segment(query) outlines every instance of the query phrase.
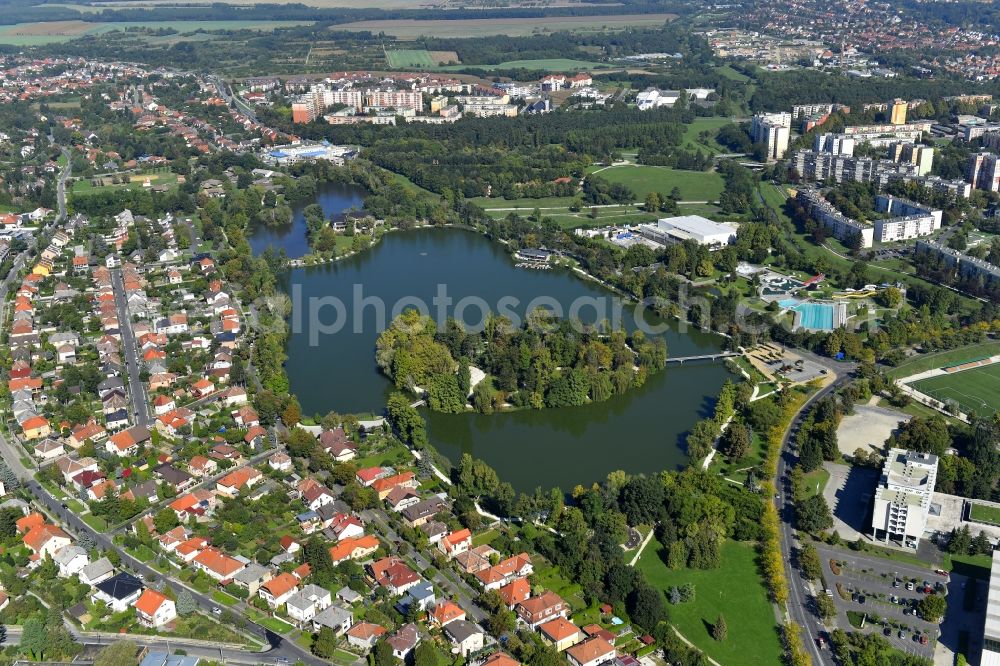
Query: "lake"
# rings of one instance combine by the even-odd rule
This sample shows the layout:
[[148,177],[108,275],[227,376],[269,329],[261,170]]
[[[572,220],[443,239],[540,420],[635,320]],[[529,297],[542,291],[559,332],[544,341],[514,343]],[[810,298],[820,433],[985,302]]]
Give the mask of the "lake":
[[289,258],[299,258],[309,253],[305,222],[303,210],[312,203],[317,203],[323,208],[324,214],[328,218],[344,211],[362,206],[366,192],[363,188],[351,184],[322,182],[317,185],[317,194],[315,200],[301,202],[293,206],[293,217],[290,224],[274,227],[260,225],[254,228],[249,238],[250,246],[256,256],[272,245],[278,248],[284,248]]
[[[476,233],[457,229],[421,229],[389,233],[373,249],[332,264],[291,270],[282,280],[293,301],[292,332],[288,345],[287,373],[305,414],[381,412],[393,385],[377,370],[374,354],[380,321],[392,321],[392,306],[422,301],[438,316],[433,299],[444,291],[455,303],[446,313],[457,316],[460,304],[465,304],[465,321],[479,321],[481,313],[462,299],[479,298],[493,309],[507,297],[510,311],[522,317],[531,300],[543,295],[564,308],[582,298],[606,303],[610,292],[563,269],[543,271],[518,268],[503,247]],[[711,415],[719,389],[729,374],[720,362],[671,365],[638,389],[605,402],[573,408],[509,412],[491,415],[466,414],[450,415],[425,411],[432,445],[455,463],[465,451],[484,460],[518,490],[529,492],[538,486],[564,489],[601,480],[612,470],[652,473],[686,464],[682,436],[700,418]],[[665,334],[671,357],[717,352],[722,341],[718,336],[697,331],[679,332],[674,323]],[[583,310],[580,318],[593,321],[593,310]],[[625,317],[625,326],[632,328],[632,317]]]

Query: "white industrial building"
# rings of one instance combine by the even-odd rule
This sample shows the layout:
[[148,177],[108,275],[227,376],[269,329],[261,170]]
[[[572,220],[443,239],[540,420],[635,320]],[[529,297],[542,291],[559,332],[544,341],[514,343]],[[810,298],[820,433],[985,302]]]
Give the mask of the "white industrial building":
[[638,94],[636,100],[639,110],[645,110],[657,108],[664,106],[673,106],[678,100],[680,96],[680,91],[672,90],[660,90],[653,88],[648,89]]
[[887,543],[894,541],[900,545],[915,549],[926,528],[937,474],[938,457],[931,454],[892,448],[888,452],[876,490],[872,522],[872,536],[874,540],[881,540]]
[[1000,549],[993,553],[992,565],[986,609],[983,636],[983,647],[979,666],[1000,666]]
[[728,245],[735,240],[737,226],[730,224],[716,222],[697,215],[682,216],[659,219],[656,224],[648,224],[640,225],[637,230],[639,234],[649,239],[662,244],[692,240],[700,244],[715,248]]

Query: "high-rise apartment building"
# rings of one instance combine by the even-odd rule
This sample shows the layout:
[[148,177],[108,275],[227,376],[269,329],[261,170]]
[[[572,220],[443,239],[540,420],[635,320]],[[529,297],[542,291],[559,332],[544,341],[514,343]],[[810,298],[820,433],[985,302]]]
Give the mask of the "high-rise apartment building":
[[766,160],[773,161],[782,158],[787,150],[790,136],[791,114],[787,113],[775,113],[771,114],[756,114],[753,119],[751,132],[753,142],[764,144],[766,151]]

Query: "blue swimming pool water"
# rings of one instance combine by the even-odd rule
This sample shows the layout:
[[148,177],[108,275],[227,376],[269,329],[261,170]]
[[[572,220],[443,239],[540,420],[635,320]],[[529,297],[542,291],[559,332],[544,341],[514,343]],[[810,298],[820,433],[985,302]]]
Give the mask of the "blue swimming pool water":
[[800,326],[804,328],[820,330],[833,330],[833,325],[834,307],[828,304],[812,303],[801,303],[791,308],[801,314],[800,322]]
[[778,304],[783,308],[792,308],[800,302],[797,299],[791,298],[789,299],[784,299],[779,301]]

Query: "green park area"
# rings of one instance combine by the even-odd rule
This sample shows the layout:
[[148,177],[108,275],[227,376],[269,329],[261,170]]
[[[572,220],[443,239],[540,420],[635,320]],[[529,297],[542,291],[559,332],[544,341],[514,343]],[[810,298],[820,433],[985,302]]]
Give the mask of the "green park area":
[[972,520],[979,522],[1000,526],[1000,507],[981,504],[973,502],[970,509],[970,516]]
[[681,201],[717,201],[724,189],[724,182],[722,176],[715,172],[690,171],[673,169],[667,167],[638,165],[620,165],[607,167],[599,167],[589,172],[613,183],[619,183],[629,186],[635,194],[638,201],[642,201],[649,192],[656,192],[668,196],[675,187],[680,191]]
[[[695,587],[694,599],[668,606],[670,621],[682,635],[720,664],[769,665],[782,663],[782,653],[774,613],[758,570],[755,548],[749,544],[727,541],[721,546],[721,565],[717,570],[669,569],[661,556],[662,546],[654,538],[645,549],[637,566],[652,586],[665,592],[671,587],[690,583]],[[729,636],[723,641],[713,640],[711,629],[721,613],[725,615]]]
[[947,404],[956,403],[961,411],[967,414],[974,412],[984,416],[989,416],[1000,410],[1000,364],[988,365],[920,380],[911,384],[915,390]]
[[[715,153],[725,153],[730,152],[725,147],[717,143],[714,138],[720,128],[733,122],[729,118],[719,117],[697,117],[692,123],[685,126],[684,141],[683,146],[689,150],[700,150]],[[702,132],[709,132],[707,140],[701,139]]]
[[101,190],[126,188],[133,189],[141,189],[147,187],[166,186],[175,185],[178,181],[178,175],[164,168],[136,173],[122,173],[109,175],[80,178],[74,182],[71,190],[71,194],[84,196]]

